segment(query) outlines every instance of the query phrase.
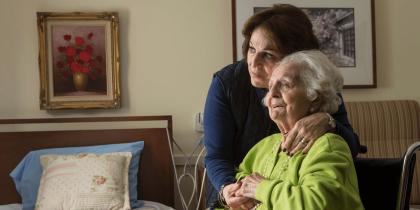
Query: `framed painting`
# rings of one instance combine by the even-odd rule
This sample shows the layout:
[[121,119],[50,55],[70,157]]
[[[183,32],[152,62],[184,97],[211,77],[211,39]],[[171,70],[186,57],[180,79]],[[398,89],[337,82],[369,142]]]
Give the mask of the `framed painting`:
[[119,108],[121,103],[120,88],[119,37],[118,30],[119,25],[118,14],[114,12],[86,13],[76,12],[68,13],[46,12],[37,12],[37,18],[39,41],[40,96],[40,109],[79,109],[102,108]]
[[320,44],[320,48],[341,71],[344,78],[344,88],[376,88],[376,68],[374,18],[374,2],[371,0],[351,0],[341,1],[321,0],[317,1],[307,0],[264,0],[260,1],[250,0],[232,0],[233,57],[235,61],[243,59],[242,52],[242,43],[244,39],[241,33],[243,25],[251,15],[272,6],[273,4],[284,3],[291,4],[300,8],[307,14],[313,25],[314,32],[318,39]]

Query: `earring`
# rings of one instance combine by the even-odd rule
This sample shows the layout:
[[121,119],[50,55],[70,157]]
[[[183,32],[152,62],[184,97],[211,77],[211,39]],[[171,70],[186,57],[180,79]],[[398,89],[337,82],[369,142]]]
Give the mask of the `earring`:
[[309,111],[311,112],[309,113],[314,113],[315,112],[315,108],[314,107],[310,107]]

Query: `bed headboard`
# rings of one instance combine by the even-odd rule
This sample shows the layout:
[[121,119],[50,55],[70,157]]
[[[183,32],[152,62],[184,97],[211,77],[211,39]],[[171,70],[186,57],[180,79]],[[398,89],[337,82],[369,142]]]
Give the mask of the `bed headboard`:
[[112,117],[74,118],[21,119],[0,119],[0,126],[10,125],[33,124],[43,124],[48,123],[52,124],[69,123],[73,124],[88,123],[116,123],[132,121],[136,122],[155,121],[165,122],[166,127],[130,128],[119,128],[84,130],[85,129],[50,131],[12,131],[0,132],[0,204],[20,203],[20,197],[16,191],[12,180],[9,174],[29,151],[47,148],[85,146],[106,144],[131,142],[141,140],[145,142],[144,148],[140,159],[140,169],[138,175],[139,182],[138,187],[139,199],[159,202],[170,206],[174,206],[174,174],[170,150],[168,142],[168,136],[172,144],[172,116],[146,116]]

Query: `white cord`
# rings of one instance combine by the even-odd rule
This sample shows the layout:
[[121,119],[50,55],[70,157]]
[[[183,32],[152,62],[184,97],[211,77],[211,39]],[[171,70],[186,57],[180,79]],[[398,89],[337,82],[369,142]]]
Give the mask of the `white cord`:
[[[196,181],[198,177],[198,165],[201,158],[205,151],[205,149],[203,146],[196,160],[194,167],[194,175],[187,172],[187,165],[191,170],[191,165],[190,163],[194,154],[201,145],[202,147],[202,143],[204,135],[201,136],[197,144],[192,153],[188,157],[186,154],[174,139],[172,143],[169,134],[168,128],[166,128],[167,133],[167,137],[171,155],[173,168],[175,174],[176,184],[177,189],[181,202],[183,210],[188,210],[194,198],[197,193],[197,185]],[[183,173],[178,177],[178,173],[177,173],[175,161],[173,151],[172,144],[173,143],[186,159],[183,169]],[[187,203],[180,187],[181,183],[184,178],[188,179],[189,178],[193,184],[193,188],[189,199]],[[198,210],[200,205],[204,185],[206,170],[204,170],[199,196],[198,197],[196,209]]]
[[169,144],[169,147],[172,160],[172,164],[175,175],[175,176],[177,183],[177,190],[180,196],[182,196],[181,199],[181,203],[184,210],[185,210],[187,206],[180,190],[176,168],[173,152],[171,138],[169,134],[168,128],[166,128],[168,144]]
[[[201,199],[203,195],[205,179],[206,179],[206,168],[204,168],[203,176],[202,177],[201,181],[202,181],[199,194],[196,210],[198,210],[200,206],[201,202]],[[201,156],[202,156],[204,151],[205,151],[205,149],[203,146],[202,150],[199,155],[197,159],[195,167],[196,167],[195,174],[198,175],[197,164],[198,166],[198,160],[200,160]]]

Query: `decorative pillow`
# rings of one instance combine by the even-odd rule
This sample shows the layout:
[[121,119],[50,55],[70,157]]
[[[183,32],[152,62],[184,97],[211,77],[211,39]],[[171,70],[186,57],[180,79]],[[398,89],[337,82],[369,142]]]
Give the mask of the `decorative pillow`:
[[128,186],[128,170],[130,161],[132,156],[130,152],[121,152],[117,153],[97,154],[89,153],[87,154],[83,153],[75,155],[43,155],[40,160],[43,168],[43,172],[39,187],[37,201],[35,207],[36,210],[58,210],[79,209],[102,210],[121,209],[130,210]]
[[55,148],[32,151],[27,154],[14,170],[10,174],[14,181],[16,188],[22,199],[22,210],[34,210],[36,199],[42,172],[42,168],[40,162],[40,156],[48,154],[63,154],[94,153],[99,154],[117,152],[132,152],[132,158],[129,169],[129,189],[130,203],[132,208],[136,208],[140,207],[140,203],[137,200],[137,175],[139,167],[139,159],[145,143],[142,140],[137,142],[127,143],[80,147]]

